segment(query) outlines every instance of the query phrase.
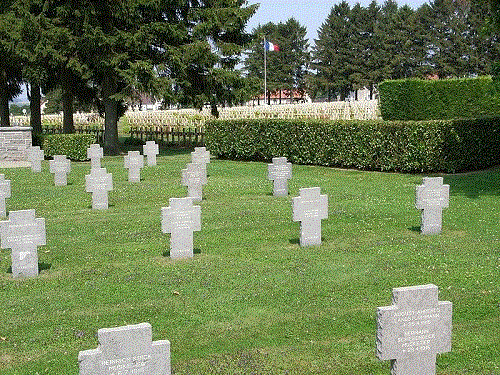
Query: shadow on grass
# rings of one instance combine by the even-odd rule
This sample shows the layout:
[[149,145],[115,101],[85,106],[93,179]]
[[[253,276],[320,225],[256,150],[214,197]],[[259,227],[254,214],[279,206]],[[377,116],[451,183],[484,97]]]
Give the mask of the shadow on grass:
[[[47,270],[51,268],[52,266],[52,264],[51,263],[39,262],[38,265],[38,269],[39,273],[44,270]],[[12,274],[12,266],[9,266],[6,273]]]
[[[197,248],[194,248],[193,250],[193,254],[201,254],[201,249]],[[170,250],[167,250],[161,254],[165,257],[170,257]]]
[[450,195],[461,195],[470,198],[479,198],[480,196],[491,195],[500,195],[500,169],[495,169],[493,170],[473,172],[444,176],[444,183],[450,185]]
[[[290,239],[289,242],[291,244],[295,244],[299,245],[300,243],[300,238],[292,238],[294,239]],[[321,241],[322,243],[320,244],[324,244],[326,242],[324,237],[321,237]],[[322,246],[320,245],[313,245],[316,246]]]
[[421,230],[421,226],[411,226],[413,227],[409,227],[408,230],[415,232],[420,232]]

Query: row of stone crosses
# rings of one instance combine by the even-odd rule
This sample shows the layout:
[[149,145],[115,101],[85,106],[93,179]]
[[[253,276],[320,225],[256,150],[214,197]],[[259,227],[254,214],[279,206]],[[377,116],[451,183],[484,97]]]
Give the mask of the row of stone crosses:
[[[378,308],[377,355],[381,360],[392,359],[392,374],[435,374],[435,354],[451,350],[451,302],[438,302],[436,285],[425,285],[393,289],[393,306]],[[170,345],[167,340],[151,344],[151,326],[145,322],[138,325],[98,330],[99,348],[81,352],[79,357],[80,374],[106,374],[125,373],[170,374]],[[162,208],[162,232],[171,233],[170,256],[175,259],[193,256],[193,231],[201,231],[201,207],[192,205],[194,201],[202,201],[202,186],[207,183],[206,164],[210,163],[210,153],[204,148],[196,148],[192,155],[192,161],[182,172],[182,184],[188,186],[188,196],[184,198],[169,198],[170,207]],[[27,276],[36,276],[38,272],[37,246],[45,245],[45,223],[43,218],[35,219],[35,210],[11,211],[8,220],[0,222],[1,248],[12,248],[12,277]],[[293,198],[293,220],[301,222],[300,246],[321,245],[321,220],[328,218],[328,196],[320,194],[320,187],[300,189],[299,197]],[[424,178],[424,184],[417,187],[416,207],[422,210],[422,234],[438,234],[441,229],[441,209],[448,206],[449,187],[439,178]],[[91,174],[86,176],[86,190],[93,193],[92,209],[107,209],[107,192],[113,189],[111,177],[100,165],[102,150],[99,145],[93,145],[87,150],[91,165]],[[274,183],[273,196],[288,196],[288,181],[292,176],[292,165],[284,158],[274,158],[268,166],[268,178]],[[124,164],[129,170],[129,182],[140,182],[140,169],[143,165],[143,156],[136,150],[125,156]],[[53,159],[50,163],[52,173],[63,174],[69,172],[69,161],[64,156]],[[10,182],[0,175],[0,207],[5,217],[5,198],[10,197]],[[157,145],[149,143],[143,148],[150,165],[156,165]],[[34,147],[29,156],[34,171],[41,171],[40,157],[33,158],[33,154],[39,155],[44,151]],[[55,176],[55,185],[67,179]]]

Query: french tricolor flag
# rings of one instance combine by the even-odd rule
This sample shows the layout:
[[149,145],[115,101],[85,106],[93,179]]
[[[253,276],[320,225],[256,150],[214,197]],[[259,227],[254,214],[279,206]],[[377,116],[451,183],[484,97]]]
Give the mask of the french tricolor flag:
[[265,43],[265,50],[268,51],[279,51],[279,46],[272,43],[266,40]]

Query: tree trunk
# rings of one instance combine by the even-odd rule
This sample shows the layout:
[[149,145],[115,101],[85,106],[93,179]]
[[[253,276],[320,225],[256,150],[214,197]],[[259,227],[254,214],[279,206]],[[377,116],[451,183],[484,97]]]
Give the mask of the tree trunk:
[[71,134],[75,132],[74,126],[73,115],[73,95],[69,89],[63,87],[62,97],[63,113],[63,133],[67,134]]
[[117,84],[116,79],[109,74],[103,79],[102,90],[104,101],[105,118],[104,145],[104,153],[107,155],[118,155],[120,151],[119,148],[117,122],[118,124],[118,101],[117,101],[111,97],[116,94],[117,88]]
[[41,117],[41,101],[40,86],[36,84],[31,84],[30,89],[30,124],[32,128],[32,134],[42,134]]
[[6,95],[6,90],[0,90],[0,126],[3,127],[10,127],[9,108],[9,98],[7,94]]

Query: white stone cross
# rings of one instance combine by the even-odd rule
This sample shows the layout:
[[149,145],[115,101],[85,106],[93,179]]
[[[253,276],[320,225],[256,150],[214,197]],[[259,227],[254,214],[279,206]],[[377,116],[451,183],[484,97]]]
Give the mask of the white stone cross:
[[182,170],[182,177],[181,184],[188,187],[188,196],[193,198],[194,202],[202,200],[202,191],[203,185],[207,183],[207,176],[206,171],[205,164],[193,163],[188,163],[187,168]]
[[447,301],[438,301],[438,286],[431,284],[398,288],[393,288],[393,306],[377,307],[377,357],[381,360],[391,360],[391,370],[393,375],[435,375],[436,354],[449,352],[451,348],[452,320],[452,303]]
[[41,147],[37,146],[32,146],[27,149],[27,158],[30,163],[31,163],[31,167],[33,172],[41,172],[41,163],[43,159],[44,161],[44,151],[39,148]]
[[194,152],[191,153],[192,164],[193,163],[207,164],[210,163],[210,152],[204,147],[195,147]]
[[71,162],[67,159],[65,155],[54,155],[52,160],[49,161],[50,168],[50,172],[54,174],[54,181],[56,186],[63,186],[67,185],[67,175],[70,171],[71,167]]
[[161,209],[162,217],[162,233],[171,233],[170,248],[170,258],[175,259],[186,257],[193,257],[193,231],[201,231],[201,206],[193,206],[193,200],[190,196],[185,198],[169,198],[170,207],[165,207]]
[[91,169],[96,168],[100,168],[101,166],[101,158],[103,158],[103,148],[98,144],[91,144],[89,148],[87,150],[87,156],[91,161]]
[[124,158],[124,164],[125,168],[128,168],[128,182],[140,182],[140,171],[144,164],[144,159],[143,155],[141,155],[139,151],[129,151],[127,155]]
[[85,176],[86,184],[86,192],[92,193],[92,209],[108,209],[108,192],[113,190],[112,174],[108,173],[105,168],[91,168],[90,174]]
[[416,197],[415,208],[422,210],[421,219],[421,234],[438,234],[441,232],[442,224],[442,209],[449,207],[449,185],[443,185],[443,177],[424,177],[422,185],[416,187]]
[[157,165],[157,161],[156,157],[159,153],[159,146],[153,141],[147,141],[145,145],[143,147],[143,154],[147,156],[147,162],[148,166],[153,166]]
[[6,180],[3,174],[0,174],[0,216],[6,216],[6,198],[10,198],[11,196],[11,182],[10,180]]
[[37,246],[46,245],[45,219],[41,218],[35,219],[35,210],[22,210],[18,211],[10,211],[8,220],[0,222],[0,226],[1,248],[12,248],[11,258],[12,260],[12,273],[13,277],[32,277],[38,275],[38,263]]
[[170,342],[167,340],[152,341],[152,326],[148,323],[141,323],[134,325],[130,325],[112,328],[104,328],[98,330],[98,345],[97,349],[81,351],[78,356],[79,368],[79,375],[171,375],[170,356]]
[[328,199],[327,195],[320,195],[320,187],[300,189],[299,194],[301,196],[292,198],[293,221],[301,221],[301,229],[300,246],[312,246],[321,244],[321,219],[328,219]]
[[272,159],[272,164],[268,164],[268,179],[273,181],[274,186],[273,189],[273,196],[288,196],[288,180],[292,178],[292,164],[287,161],[286,157],[276,157]]

